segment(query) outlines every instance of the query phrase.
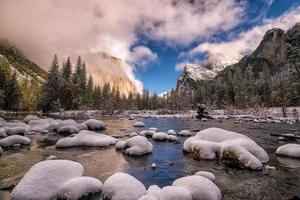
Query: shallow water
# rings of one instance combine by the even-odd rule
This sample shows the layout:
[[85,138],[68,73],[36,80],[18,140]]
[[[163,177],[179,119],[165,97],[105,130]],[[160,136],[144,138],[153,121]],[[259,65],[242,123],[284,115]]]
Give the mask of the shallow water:
[[[181,137],[179,143],[157,142],[150,140],[153,145],[153,153],[142,157],[132,157],[126,156],[119,152],[115,151],[114,147],[104,148],[75,148],[60,150],[56,150],[54,147],[55,142],[61,137],[55,134],[39,135],[39,134],[27,136],[33,141],[30,147],[5,151],[5,152],[0,158],[0,188],[5,188],[10,189],[18,182],[31,166],[51,155],[55,155],[60,159],[67,159],[79,162],[85,167],[85,175],[95,177],[103,182],[113,173],[122,171],[132,175],[142,182],[147,187],[153,184],[161,186],[169,185],[177,178],[193,174],[200,170],[210,171],[216,175],[216,183],[220,188],[222,192],[222,199],[288,199],[292,198],[296,195],[300,196],[300,160],[278,157],[274,153],[277,147],[285,143],[280,141],[275,137],[270,136],[270,133],[289,133],[300,134],[300,127],[298,123],[294,125],[273,123],[271,124],[261,124],[250,122],[235,123],[229,120],[225,120],[221,122],[215,120],[207,122],[203,122],[192,119],[189,120],[185,119],[166,118],[162,119],[139,119],[147,124],[145,128],[156,127],[161,131],[166,131],[171,128],[177,131],[184,129],[192,130],[197,129],[201,130],[210,127],[218,127],[244,134],[253,139],[269,153],[270,159],[269,165],[277,167],[277,170],[269,170],[255,171],[231,169],[216,161],[197,161],[192,159],[189,155],[183,154],[182,149],[183,142],[186,138]],[[129,134],[136,130],[132,126],[133,122],[125,118],[98,118],[106,122],[108,129],[103,132],[109,135],[122,136],[121,140],[127,139]],[[9,199],[9,190],[0,191],[0,200],[5,200]],[[156,163],[157,168],[154,170],[150,168],[151,163]],[[138,132],[143,129],[137,129]]]

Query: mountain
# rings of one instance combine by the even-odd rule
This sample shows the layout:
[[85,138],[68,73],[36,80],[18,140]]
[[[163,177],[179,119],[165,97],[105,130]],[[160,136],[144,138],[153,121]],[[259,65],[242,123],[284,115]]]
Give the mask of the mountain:
[[42,84],[45,80],[47,76],[47,72],[38,66],[38,65],[31,61],[25,56],[24,56],[22,52],[7,41],[5,40],[0,40],[0,61],[9,64],[11,71],[15,72],[17,76],[18,81],[23,81],[27,79],[27,80],[31,81],[31,80],[39,84]]
[[[191,68],[198,68],[195,70],[185,70],[179,78],[177,84],[177,91],[187,94],[195,94],[197,100],[204,103],[213,105],[217,107],[222,107],[230,105],[241,107],[256,106],[275,106],[300,105],[300,23],[297,23],[294,27],[287,31],[276,28],[267,31],[259,45],[251,55],[244,56],[239,62],[229,65],[219,72],[215,70],[215,75],[207,70],[195,65]],[[198,77],[197,81],[192,77]]]
[[196,90],[198,86],[202,83],[206,81],[211,80],[216,77],[219,72],[223,70],[229,65],[231,65],[237,62],[239,62],[235,60],[231,60],[233,61],[228,61],[212,63],[203,65],[195,64],[186,64],[182,73],[178,79],[177,84],[176,90],[180,93],[190,93],[194,90]]
[[130,72],[131,68],[126,62],[119,58],[113,56],[107,53],[101,53],[86,55],[85,58],[87,61],[88,67],[94,78],[96,83],[102,86],[106,83],[110,83],[110,85],[114,87],[119,89],[122,94],[128,95],[130,92],[134,94],[138,92],[141,92],[137,86],[138,84],[134,78],[130,76]]

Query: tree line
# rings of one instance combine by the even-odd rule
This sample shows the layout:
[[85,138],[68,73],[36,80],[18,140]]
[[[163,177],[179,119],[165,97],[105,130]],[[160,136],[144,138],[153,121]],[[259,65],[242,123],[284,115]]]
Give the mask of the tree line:
[[49,73],[48,78],[42,89],[39,108],[44,112],[64,110],[87,109],[97,109],[105,111],[107,113],[112,113],[116,111],[127,110],[139,110],[170,109],[178,110],[184,108],[183,106],[186,98],[179,97],[176,91],[172,90],[167,97],[160,97],[156,94],[150,95],[149,91],[144,90],[142,94],[138,93],[129,92],[129,94],[125,94],[120,91],[118,87],[113,86],[109,83],[105,83],[102,87],[94,83],[93,77],[91,75],[87,76],[86,65],[80,56],[76,61],[74,71],[73,68],[72,63],[70,58],[63,62],[62,68],[60,68],[57,56],[54,56]]

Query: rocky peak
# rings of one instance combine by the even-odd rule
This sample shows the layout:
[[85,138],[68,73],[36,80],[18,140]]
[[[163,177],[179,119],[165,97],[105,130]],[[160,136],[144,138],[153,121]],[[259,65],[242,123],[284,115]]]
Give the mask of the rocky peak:
[[176,90],[181,93],[189,92],[190,91],[194,90],[197,86],[197,85],[201,84],[201,82],[208,80],[212,80],[217,74],[217,73],[200,65],[196,64],[188,64],[186,65],[185,66],[183,72],[178,79],[177,83],[177,87]]
[[275,28],[268,31],[267,31],[259,45],[252,55],[259,58],[263,58],[268,60],[273,63],[276,64],[283,62],[286,60],[286,34],[284,30],[277,28]]
[[297,23],[294,27],[287,31],[286,36],[287,34],[287,42],[294,46],[300,47],[300,23]]

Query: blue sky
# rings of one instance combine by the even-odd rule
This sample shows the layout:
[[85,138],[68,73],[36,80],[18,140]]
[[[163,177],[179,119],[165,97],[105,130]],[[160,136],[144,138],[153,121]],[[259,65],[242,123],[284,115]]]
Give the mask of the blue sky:
[[[203,42],[226,42],[238,37],[239,33],[249,31],[254,27],[258,26],[259,27],[264,25],[266,20],[271,19],[275,20],[283,15],[283,14],[295,9],[300,5],[300,0],[276,0],[272,1],[258,0],[250,0],[246,2],[245,8],[246,7],[243,19],[241,22],[231,29],[227,31],[218,31],[208,38],[204,39],[200,37],[194,41],[187,45],[183,45],[177,44],[171,45],[167,42],[163,40],[156,40],[148,38],[142,34],[138,35],[140,39],[133,45],[138,45],[143,44],[157,54],[157,58],[154,62],[149,63],[147,67],[139,67],[137,63],[135,72],[138,79],[142,81],[144,85],[144,88],[149,90],[153,93],[160,93],[176,87],[176,81],[181,72],[181,71],[175,69],[176,64],[186,60],[186,57],[179,56],[182,52],[186,52],[196,47]],[[191,57],[189,61],[197,60],[198,61],[204,61],[205,57],[204,53],[200,53]]]

